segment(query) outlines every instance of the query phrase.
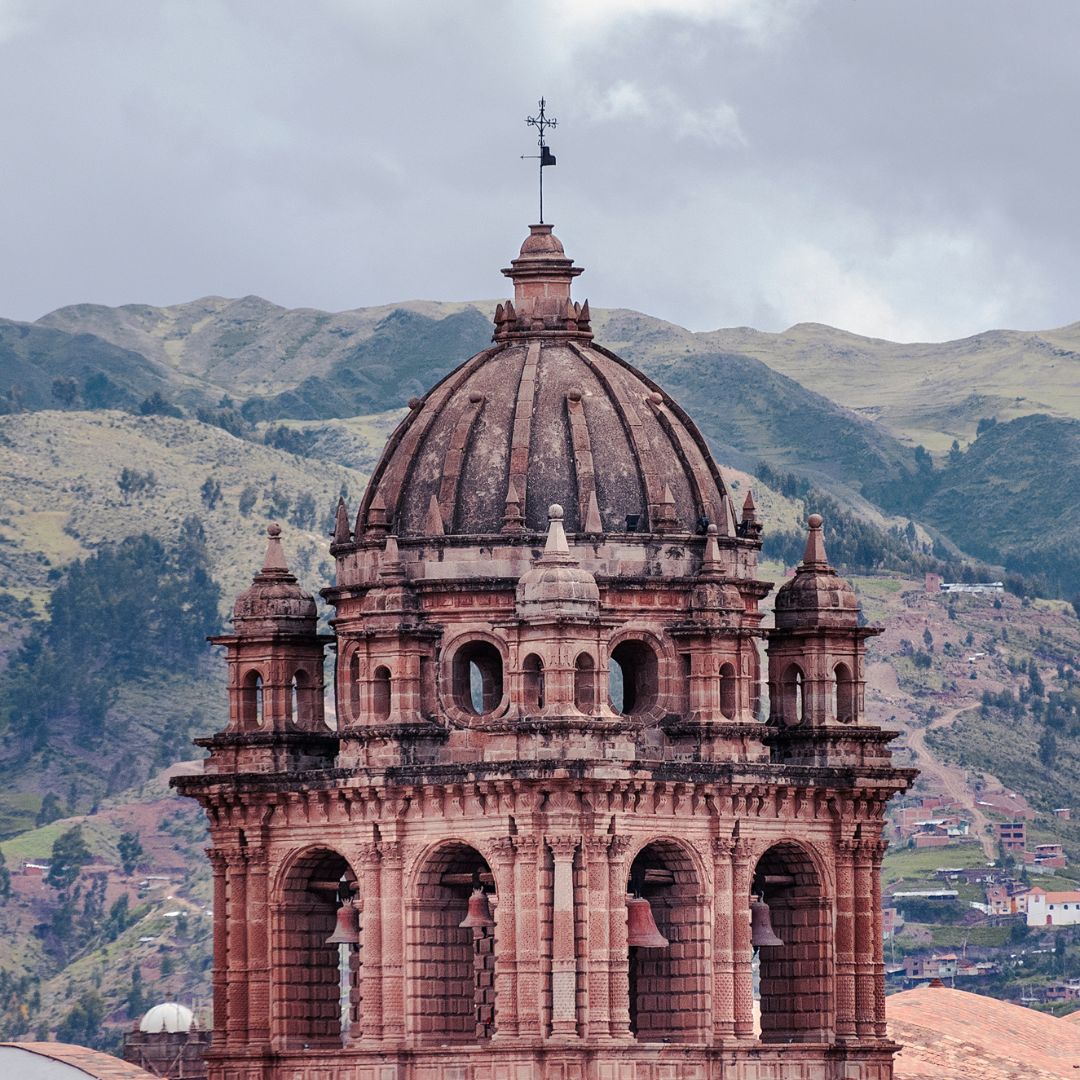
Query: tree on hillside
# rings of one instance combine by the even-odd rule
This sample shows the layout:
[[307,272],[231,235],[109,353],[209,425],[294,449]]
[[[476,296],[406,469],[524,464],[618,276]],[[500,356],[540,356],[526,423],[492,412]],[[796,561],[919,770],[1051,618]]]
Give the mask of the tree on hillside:
[[141,402],[139,406],[139,411],[143,416],[161,415],[179,418],[183,415],[180,409],[165,399],[159,391],[156,391]]
[[71,408],[75,403],[79,395],[79,386],[76,380],[70,377],[58,377],[52,380],[51,392],[54,399],[64,408]]
[[6,860],[2,851],[0,851],[0,902],[5,902],[11,896],[11,881],[10,872],[6,866]]
[[103,1034],[104,1004],[100,995],[94,990],[85,991],[57,1028],[56,1035],[57,1041],[95,1048],[101,1047],[103,1043]]
[[124,874],[130,876],[136,869],[144,851],[141,841],[137,832],[123,832],[118,842],[118,850]]
[[77,825],[63,833],[54,841],[46,883],[59,890],[67,889],[75,882],[81,871],[91,860],[92,854],[82,834],[82,825]]
[[249,515],[254,507],[258,497],[258,493],[253,485],[247,485],[241,491],[238,502],[238,508],[240,513],[245,516]]
[[44,797],[35,821],[37,828],[46,825],[63,816],[59,798],[54,792],[49,792]]
[[220,500],[222,493],[220,483],[212,477],[208,476],[204,481],[200,489],[201,499],[208,509],[212,511]]

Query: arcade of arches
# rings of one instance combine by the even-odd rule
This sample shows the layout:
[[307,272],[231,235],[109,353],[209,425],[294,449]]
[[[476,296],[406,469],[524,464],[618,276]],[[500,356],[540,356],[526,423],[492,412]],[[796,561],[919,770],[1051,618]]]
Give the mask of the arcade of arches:
[[[756,577],[764,525],[748,492],[737,507],[692,419],[659,387],[593,340],[588,304],[570,299],[576,268],[548,225],[535,226],[508,270],[515,296],[497,307],[492,343],[411,405],[387,445],[358,508],[339,503],[333,535],[332,635],[320,634],[316,602],[288,569],[279,528],[271,526],[262,568],[234,604],[232,632],[218,638],[229,668],[229,715],[219,732],[197,741],[209,751],[202,773],[173,781],[207,810],[214,877],[214,1028],[210,1080],[776,1080],[890,1080],[895,1046],[886,1038],[879,881],[885,804],[914,774],[891,765],[890,738],[864,714],[865,627],[852,589],[827,562],[820,516],[810,515],[804,560],[777,592],[771,618],[761,607],[772,586]],[[324,657],[333,645],[333,686],[324,686]]]

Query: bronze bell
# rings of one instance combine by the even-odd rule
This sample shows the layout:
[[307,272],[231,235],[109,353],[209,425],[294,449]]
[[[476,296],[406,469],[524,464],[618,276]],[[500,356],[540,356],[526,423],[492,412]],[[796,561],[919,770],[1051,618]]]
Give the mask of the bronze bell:
[[494,923],[486,893],[481,888],[476,888],[471,893],[468,903],[468,909],[465,919],[457,925],[461,928],[478,928],[485,929],[493,927]]
[[627,942],[628,946],[644,948],[666,948],[669,944],[668,940],[661,934],[655,922],[649,901],[641,897],[631,897],[626,900],[628,929]]
[[751,945],[755,948],[763,946],[780,946],[785,943],[775,934],[771,924],[771,913],[768,904],[758,896],[751,899]]
[[326,943],[338,945],[358,945],[360,941],[358,912],[352,901],[344,900],[337,911],[336,924],[333,934],[327,939]]

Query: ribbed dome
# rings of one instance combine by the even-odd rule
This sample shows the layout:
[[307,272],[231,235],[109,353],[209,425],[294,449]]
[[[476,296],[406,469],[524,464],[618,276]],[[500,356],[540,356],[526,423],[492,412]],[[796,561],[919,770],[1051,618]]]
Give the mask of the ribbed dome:
[[385,521],[397,535],[483,535],[545,531],[549,504],[565,507],[565,528],[570,533],[626,532],[629,516],[638,531],[695,533],[702,517],[721,521],[723,484],[702,437],[686,414],[650,380],[611,352],[592,344],[587,307],[570,302],[570,280],[578,273],[547,226],[535,227],[507,274],[515,280],[515,302],[498,306],[495,346],[471,358],[416,403],[389,442],[371,478],[358,519],[358,532]]

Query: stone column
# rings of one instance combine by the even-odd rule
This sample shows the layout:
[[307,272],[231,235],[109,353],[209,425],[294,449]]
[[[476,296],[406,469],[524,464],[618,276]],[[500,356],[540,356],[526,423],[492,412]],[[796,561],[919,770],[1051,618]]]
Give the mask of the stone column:
[[542,984],[540,968],[539,911],[539,872],[538,861],[540,846],[537,835],[518,835],[515,839],[516,858],[515,869],[516,885],[515,894],[517,958],[518,1013],[518,1031],[522,1037],[539,1038],[543,1035],[541,1023],[541,1000]]
[[248,1022],[249,1040],[268,1044],[270,1032],[270,981],[268,880],[267,854],[264,848],[250,850],[248,854],[247,899],[248,1001]]
[[554,860],[551,974],[551,1035],[556,1036],[577,1037],[577,964],[575,932],[575,904],[573,874],[573,862],[579,839],[575,837],[548,837],[547,842]]
[[494,861],[493,872],[496,884],[495,926],[495,1032],[493,1039],[515,1038],[518,1033],[518,1005],[515,884],[515,847],[513,837],[502,837],[491,843]]
[[361,923],[361,956],[360,987],[361,1001],[359,1034],[362,1041],[380,1040],[383,1035],[382,940],[382,919],[380,857],[378,844],[366,843],[357,847],[357,872],[360,884],[360,896],[362,904]]
[[734,1033],[737,1038],[754,1038],[753,1011],[753,996],[751,926],[749,900],[753,874],[750,843],[743,839],[737,839],[732,854],[732,949],[734,1016]]
[[865,840],[860,840],[855,843],[854,860],[854,953],[856,1034],[861,1037],[874,1035],[875,1000],[874,983],[874,946],[873,937],[874,925],[873,910],[874,894],[872,850],[874,844]]
[[226,877],[227,863],[222,851],[211,848],[206,850],[211,864],[213,883],[213,1040],[218,1047],[223,1046],[227,1038],[228,1019],[227,1010],[228,957],[227,938],[227,890]]
[[856,1033],[855,1014],[856,1004],[854,951],[855,947],[854,878],[853,860],[855,845],[852,841],[842,840],[837,844],[836,867],[835,991],[836,1033],[839,1039],[853,1038]]
[[610,1030],[613,1038],[632,1041],[633,1036],[630,1028],[628,927],[626,902],[627,874],[623,859],[630,845],[630,837],[612,835],[608,847],[609,948],[609,986]]
[[734,901],[732,855],[735,843],[729,838],[716,838],[713,842],[714,868],[713,997],[713,1040],[718,1043],[733,1036],[735,1029],[734,955],[733,949]]
[[583,961],[586,965],[588,993],[588,1003],[585,1027],[590,1038],[606,1039],[610,1037],[611,1018],[610,1011],[610,947],[609,943],[610,917],[608,859],[609,835],[584,837],[588,885],[587,944]]
[[885,992],[885,977],[881,880],[882,862],[888,843],[879,839],[873,843],[871,855],[873,922],[873,969],[874,991],[874,1031],[877,1036],[883,1038],[887,1036]]
[[227,915],[226,919],[228,956],[227,999],[227,1040],[238,1045],[246,1045],[248,1018],[248,944],[247,921],[247,861],[245,853],[239,849],[231,849],[225,852],[227,889]]
[[383,840],[379,846],[381,861],[380,886],[382,925],[382,988],[383,1040],[403,1041],[405,1032],[403,882],[403,846],[401,842]]

